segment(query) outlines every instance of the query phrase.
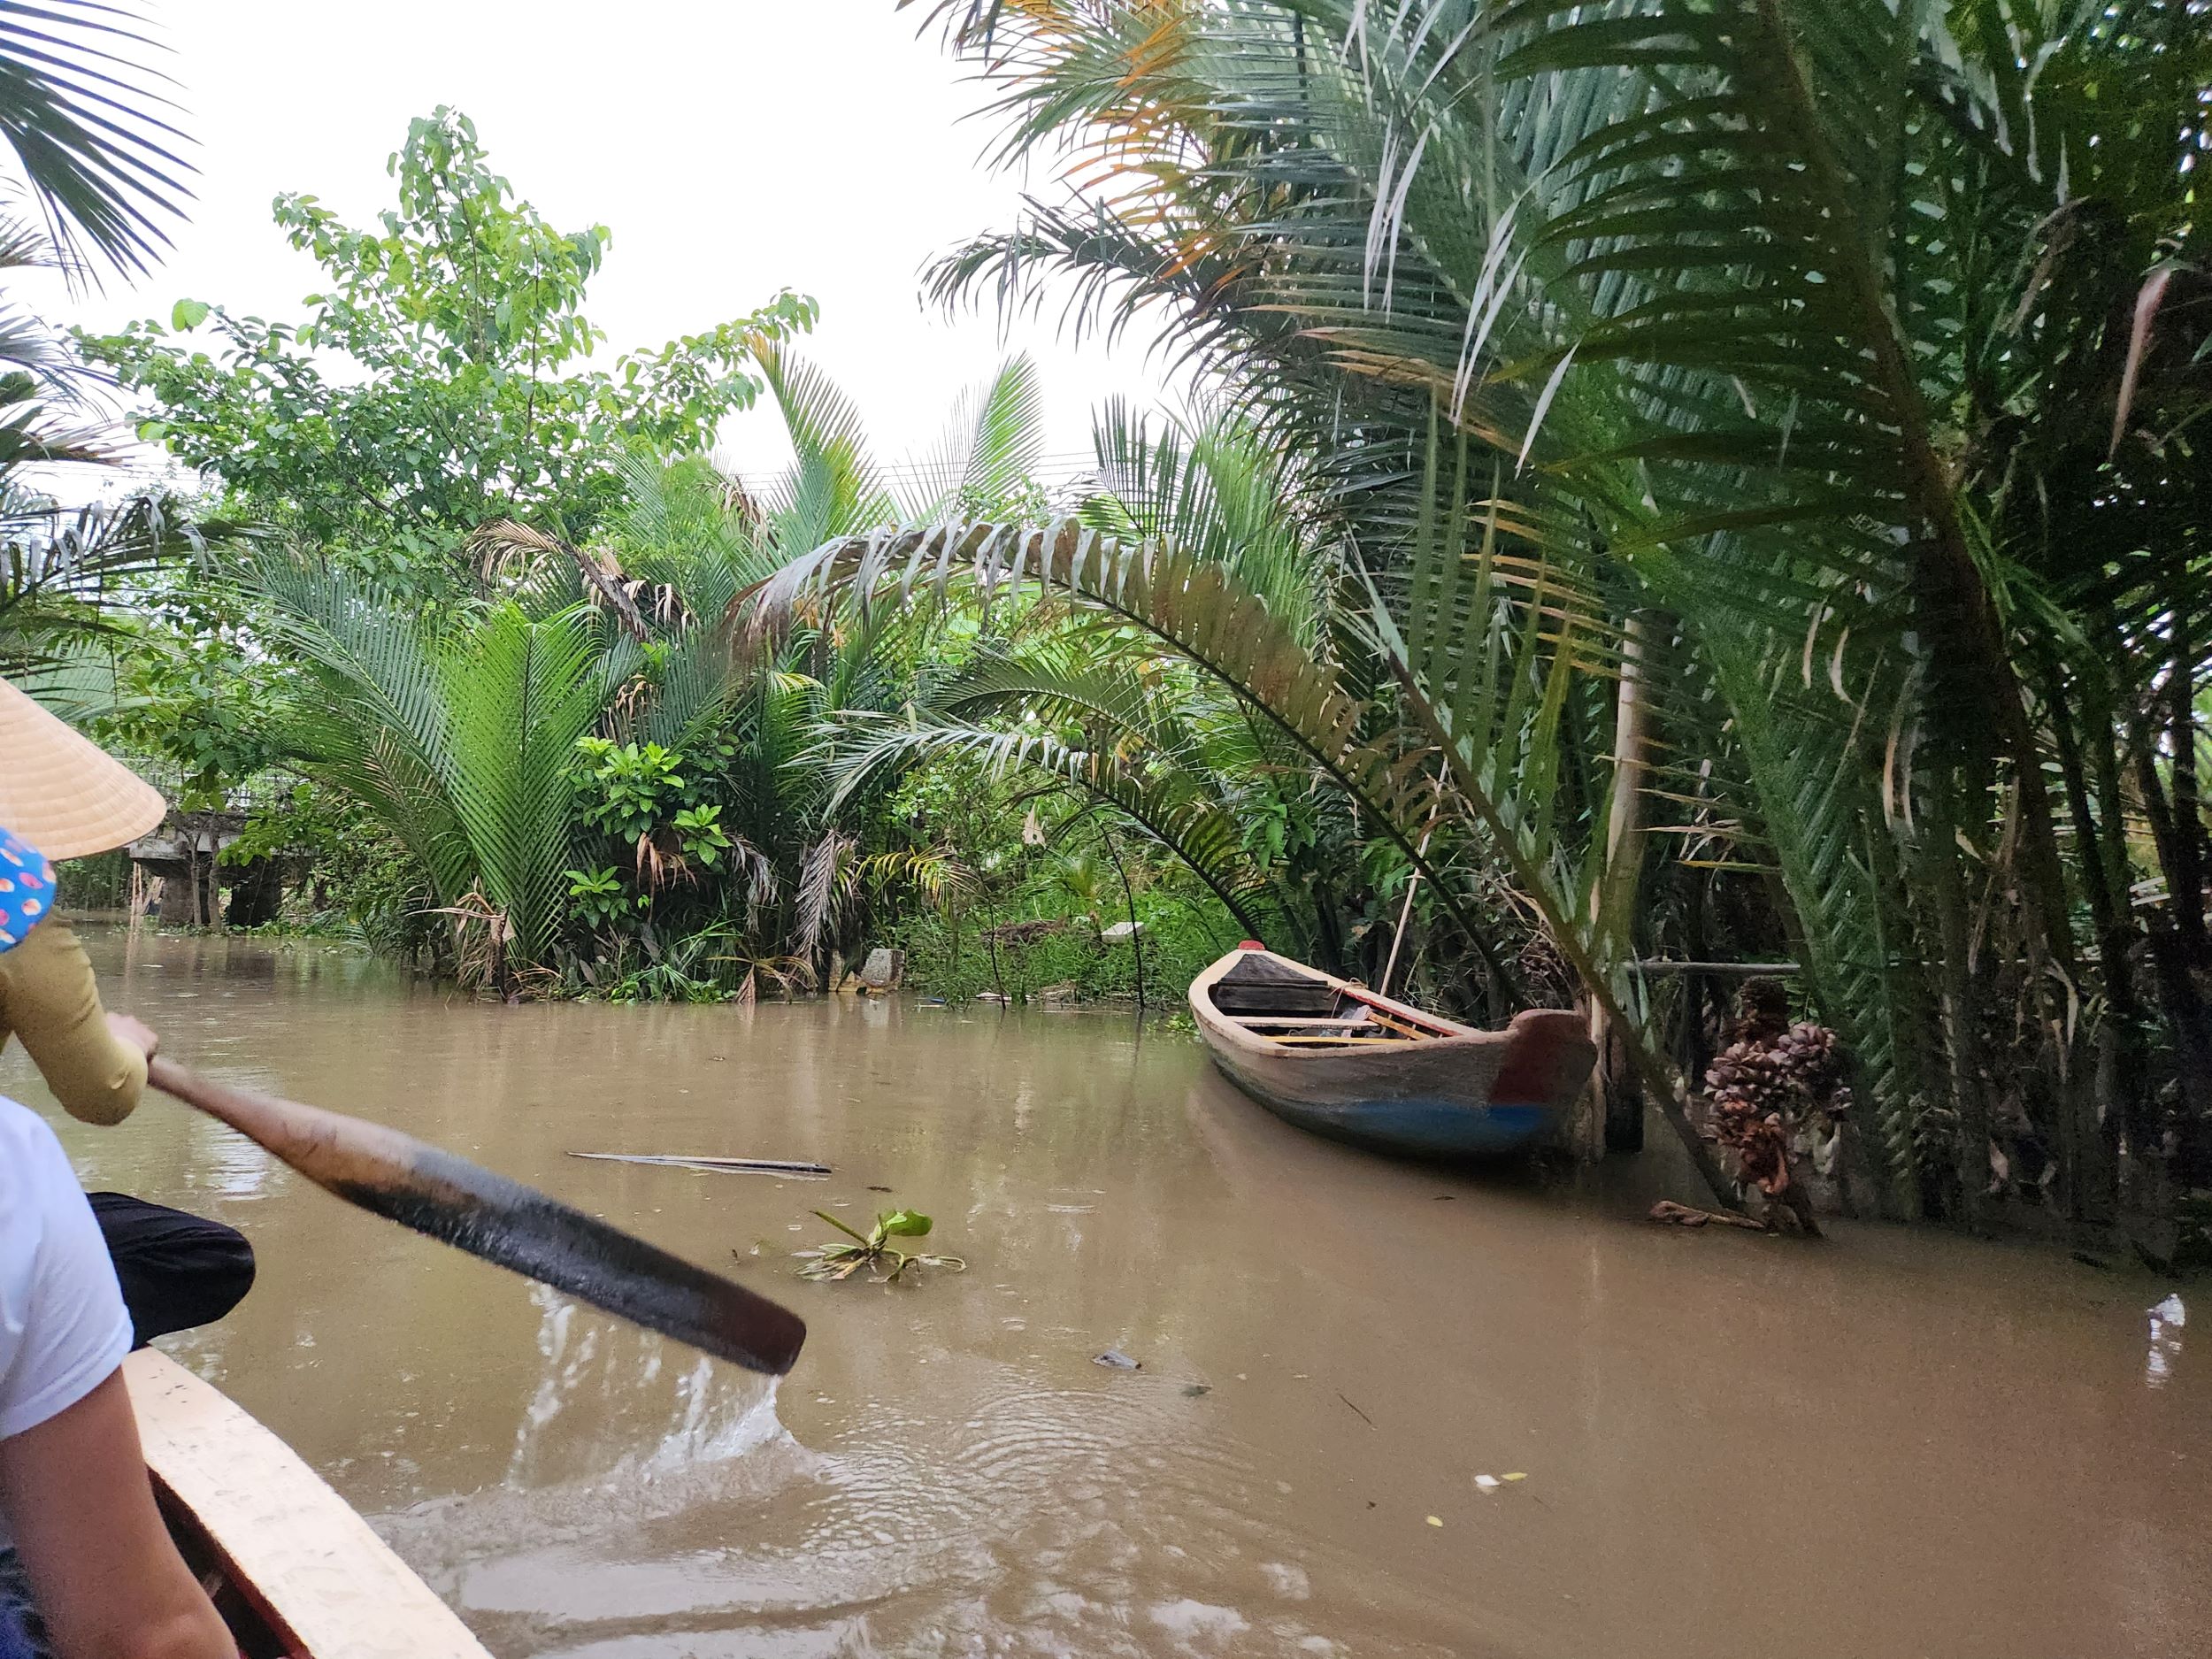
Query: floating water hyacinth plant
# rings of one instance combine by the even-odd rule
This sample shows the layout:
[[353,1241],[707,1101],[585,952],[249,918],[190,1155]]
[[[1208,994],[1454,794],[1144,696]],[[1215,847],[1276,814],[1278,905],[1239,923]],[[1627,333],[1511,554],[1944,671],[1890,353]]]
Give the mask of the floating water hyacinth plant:
[[817,1210],[813,1213],[849,1237],[851,1243],[836,1243],[794,1253],[807,1263],[798,1271],[805,1278],[842,1281],[866,1269],[874,1282],[894,1283],[912,1265],[964,1271],[965,1262],[956,1256],[903,1251],[890,1243],[891,1239],[926,1237],[933,1225],[930,1217],[907,1210],[879,1213],[869,1233],[864,1235],[827,1212]]

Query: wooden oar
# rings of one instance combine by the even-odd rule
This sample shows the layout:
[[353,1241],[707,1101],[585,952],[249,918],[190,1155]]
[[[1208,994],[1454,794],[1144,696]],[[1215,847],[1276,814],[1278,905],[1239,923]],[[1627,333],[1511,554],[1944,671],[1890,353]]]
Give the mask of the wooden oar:
[[234,1128],[330,1193],[360,1207],[748,1369],[778,1376],[789,1371],[805,1339],[804,1322],[780,1305],[519,1184],[388,1127],[199,1077],[170,1059],[157,1057],[149,1065],[152,1085]]

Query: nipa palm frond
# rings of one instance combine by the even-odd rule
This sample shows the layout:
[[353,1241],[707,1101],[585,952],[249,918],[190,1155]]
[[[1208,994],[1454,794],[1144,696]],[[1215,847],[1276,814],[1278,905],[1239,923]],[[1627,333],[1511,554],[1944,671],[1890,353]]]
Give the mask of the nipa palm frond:
[[550,954],[565,910],[565,871],[573,862],[572,768],[577,740],[589,733],[621,677],[620,661],[605,651],[588,612],[575,611],[534,622],[515,606],[502,604],[462,633],[442,642],[434,659],[437,684],[450,720],[446,787],[467,834],[485,896],[505,914],[526,960],[542,963]]

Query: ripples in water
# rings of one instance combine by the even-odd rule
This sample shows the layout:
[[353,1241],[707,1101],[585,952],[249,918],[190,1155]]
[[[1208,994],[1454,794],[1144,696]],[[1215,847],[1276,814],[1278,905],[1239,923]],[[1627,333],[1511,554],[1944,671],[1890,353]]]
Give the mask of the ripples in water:
[[[1311,1589],[1291,1502],[1224,1438],[1201,1425],[1177,1381],[1146,1375],[1094,1388],[1039,1387],[1007,1366],[972,1363],[937,1371],[928,1413],[903,1411],[894,1398],[865,1405],[833,1448],[803,1448],[776,1417],[776,1385],[707,1364],[541,1292],[542,1384],[521,1425],[507,1481],[378,1519],[379,1529],[503,1652],[580,1656],[954,1655],[1219,1655],[1226,1652],[1330,1655],[1350,1650],[1300,1617]],[[597,1468],[577,1467],[579,1448],[632,1447]],[[959,1411],[947,1413],[949,1386],[967,1395]],[[1409,1655],[1455,1651],[1425,1644],[1394,1649]]]

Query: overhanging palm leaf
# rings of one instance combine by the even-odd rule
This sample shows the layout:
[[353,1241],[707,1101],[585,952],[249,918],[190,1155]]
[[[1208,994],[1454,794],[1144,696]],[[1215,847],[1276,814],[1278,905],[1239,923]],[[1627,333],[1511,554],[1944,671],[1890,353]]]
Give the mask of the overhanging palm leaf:
[[218,522],[196,526],[169,499],[148,495],[65,511],[40,499],[0,492],[0,672],[15,679],[51,664],[75,647],[114,634],[113,606],[164,561],[193,556],[233,534],[233,526]]
[[[1191,756],[1157,746],[1158,724],[1133,707],[1125,686],[1090,685],[1024,665],[992,663],[933,695],[931,708],[907,715],[850,715],[834,729],[831,808],[878,772],[956,753],[977,759],[999,774],[1026,770],[1081,792],[1122,812],[1198,876],[1254,936],[1280,937],[1288,922],[1282,897],[1270,872],[1246,849],[1240,825],[1220,786]],[[1126,743],[1097,749],[1076,747],[1035,724],[984,725],[978,718],[1015,700],[1053,715],[1076,714],[1106,720],[1125,732],[1141,731],[1146,741],[1133,754]]]
[[46,212],[54,242],[75,269],[82,266],[81,239],[120,269],[142,272],[169,242],[161,224],[191,195],[182,180],[192,169],[176,153],[187,141],[177,128],[152,111],[173,107],[153,86],[165,80],[139,61],[152,44],[133,10],[88,0],[0,0],[0,128]]

